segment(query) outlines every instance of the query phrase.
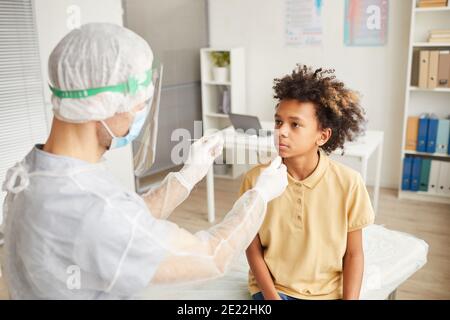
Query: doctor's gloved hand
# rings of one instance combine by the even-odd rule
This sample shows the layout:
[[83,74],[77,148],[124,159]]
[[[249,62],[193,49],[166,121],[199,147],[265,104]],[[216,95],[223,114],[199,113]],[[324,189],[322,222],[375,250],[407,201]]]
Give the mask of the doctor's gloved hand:
[[207,137],[202,137],[191,145],[188,158],[180,172],[181,175],[185,181],[190,187],[190,189],[204,177],[213,164],[215,158],[222,154],[224,142],[222,135],[220,133]]
[[259,193],[266,203],[276,198],[282,194],[286,188],[288,184],[287,173],[287,167],[283,164],[280,156],[277,156],[268,167],[263,170],[258,178],[253,190],[255,190]]

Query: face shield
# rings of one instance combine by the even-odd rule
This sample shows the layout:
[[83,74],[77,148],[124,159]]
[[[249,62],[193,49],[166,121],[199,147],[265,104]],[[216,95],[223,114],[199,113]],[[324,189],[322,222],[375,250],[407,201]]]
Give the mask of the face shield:
[[146,171],[150,169],[155,160],[155,156],[157,140],[158,122],[160,98],[161,93],[162,81],[163,65],[159,63],[155,63],[153,66],[153,76],[152,81],[154,89],[152,98],[147,103],[146,108],[148,108],[148,112],[141,130],[138,135],[133,141],[132,148],[133,146],[133,156],[135,176],[140,177],[144,176]]

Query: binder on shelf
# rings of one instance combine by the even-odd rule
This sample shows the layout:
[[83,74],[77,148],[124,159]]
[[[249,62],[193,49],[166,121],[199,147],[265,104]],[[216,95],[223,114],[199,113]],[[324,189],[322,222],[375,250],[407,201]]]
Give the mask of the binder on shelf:
[[439,56],[439,64],[438,77],[438,81],[437,86],[441,88],[450,88],[450,51],[440,51]]
[[438,181],[439,177],[440,165],[440,161],[434,160],[432,160],[431,163],[429,178],[429,180],[428,193],[432,193],[432,194],[436,193],[437,189]]
[[402,190],[411,190],[411,182],[412,162],[412,157],[406,157],[405,156],[403,165],[402,182]]
[[429,159],[422,159],[422,163],[420,173],[420,182],[419,191],[420,191],[428,192],[429,178],[431,164],[431,160]]
[[448,162],[441,162],[440,165],[439,175],[437,187],[437,194],[440,194],[444,195],[448,193],[449,184],[448,180],[450,177],[449,172],[448,172],[450,168]]
[[437,133],[439,121],[439,119],[435,118],[429,118],[428,121],[428,129],[426,141],[427,141],[426,152],[431,153],[435,153],[436,151],[436,145]]
[[428,79],[429,65],[429,61],[430,51],[426,50],[421,50],[420,53],[419,75],[419,80],[418,84],[419,88],[427,88],[428,86]]
[[447,154],[448,152],[448,147],[450,131],[450,120],[444,119],[439,119],[436,142],[436,152],[438,153]]
[[419,117],[414,117],[410,116],[412,117],[408,117],[407,125],[406,140],[405,149],[408,150],[414,150],[414,152],[417,148],[417,143],[419,124]]
[[447,154],[450,155],[450,130],[449,132],[449,137],[447,145],[447,150],[448,148]]
[[412,161],[411,180],[411,191],[419,191],[420,183],[420,178],[421,164],[422,158],[418,157],[414,157]]
[[446,179],[444,179],[444,194],[448,196],[450,196],[450,162],[443,162],[446,166]]
[[411,69],[411,80],[410,82],[412,86],[418,86],[419,80],[420,61],[420,51],[418,50],[414,50],[413,53]]
[[426,152],[427,147],[427,143],[428,123],[428,116],[426,115],[422,115],[419,119],[419,123],[417,148],[416,150],[420,152]]
[[419,191],[424,191],[424,192],[428,191],[428,185],[430,177],[430,173],[431,161],[430,159],[422,159],[422,166],[420,169],[420,180]]
[[428,87],[429,89],[433,89],[437,87],[438,82],[437,80],[438,76],[439,64],[439,51],[435,50],[431,51],[430,52],[429,57],[429,61],[428,82]]
[[220,112],[225,114],[229,114],[231,112],[230,103],[230,94],[228,89],[224,89],[222,93],[222,103],[220,107]]

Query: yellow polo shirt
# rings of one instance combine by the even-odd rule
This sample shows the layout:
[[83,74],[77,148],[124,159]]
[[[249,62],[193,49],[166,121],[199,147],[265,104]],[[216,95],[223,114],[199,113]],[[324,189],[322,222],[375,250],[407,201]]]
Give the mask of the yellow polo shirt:
[[[288,174],[288,187],[281,196],[269,202],[265,219],[259,233],[264,255],[265,262],[270,272],[277,291],[301,299],[342,299],[342,282],[343,260],[346,249],[347,233],[364,227],[374,222],[374,215],[369,196],[359,173],[331,159],[325,153],[320,152],[319,164],[311,175],[300,182]],[[253,187],[261,171],[267,165],[259,165],[250,170],[245,176],[240,189],[241,194]],[[261,291],[250,269],[249,276],[249,290],[252,295]]]

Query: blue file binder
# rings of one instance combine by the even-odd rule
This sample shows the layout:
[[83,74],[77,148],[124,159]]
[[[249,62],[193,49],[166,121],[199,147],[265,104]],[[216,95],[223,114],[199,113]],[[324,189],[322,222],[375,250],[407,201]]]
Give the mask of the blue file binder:
[[428,122],[428,124],[427,143],[426,152],[431,153],[435,153],[436,151],[436,143],[439,120],[440,119],[436,119],[430,118]]
[[411,191],[419,191],[420,185],[421,162],[422,159],[419,157],[414,157],[412,161],[411,186]]
[[405,156],[403,165],[402,184],[402,190],[411,190],[411,182],[412,162],[412,157],[406,157]]
[[417,151],[422,152],[426,152],[427,148],[427,144],[428,124],[428,118],[420,118],[419,121],[418,138],[417,147]]

